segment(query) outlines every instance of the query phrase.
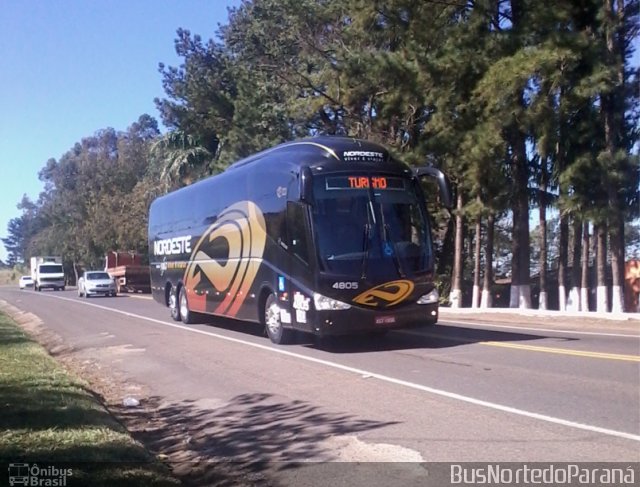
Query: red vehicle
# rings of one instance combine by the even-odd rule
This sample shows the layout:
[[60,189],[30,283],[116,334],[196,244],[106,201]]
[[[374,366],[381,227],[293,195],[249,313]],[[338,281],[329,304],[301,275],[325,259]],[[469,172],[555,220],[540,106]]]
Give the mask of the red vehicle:
[[116,280],[117,293],[132,292],[150,293],[150,274],[148,265],[142,265],[142,258],[139,254],[132,252],[125,252],[111,251],[105,257],[105,270]]

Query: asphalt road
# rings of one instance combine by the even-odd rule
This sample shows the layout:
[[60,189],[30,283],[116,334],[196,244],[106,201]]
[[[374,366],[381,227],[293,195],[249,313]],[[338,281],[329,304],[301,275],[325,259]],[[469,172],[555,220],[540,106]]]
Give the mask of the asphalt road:
[[441,315],[441,323],[434,327],[392,332],[382,340],[355,339],[323,345],[303,335],[294,346],[274,346],[255,325],[213,318],[211,323],[185,326],[170,320],[167,310],[145,296],[81,299],[72,291],[39,293],[2,287],[0,299],[24,312],[22,321],[39,318],[42,326],[62,337],[60,347],[82,364],[87,374],[112,377],[120,395],[137,397],[147,409],[147,426],[137,432],[159,454],[205,460],[262,461],[337,461],[514,462],[640,461],[640,323],[582,320],[505,318],[477,323],[472,316]]

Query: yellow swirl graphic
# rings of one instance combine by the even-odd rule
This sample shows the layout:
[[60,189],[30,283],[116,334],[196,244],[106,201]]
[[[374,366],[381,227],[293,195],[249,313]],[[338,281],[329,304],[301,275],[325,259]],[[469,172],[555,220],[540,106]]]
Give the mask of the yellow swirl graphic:
[[190,306],[194,311],[206,311],[206,296],[195,292],[196,288],[205,277],[216,291],[224,295],[223,301],[212,312],[231,316],[235,316],[245,299],[256,276],[263,257],[266,240],[266,228],[263,214],[256,204],[250,201],[244,201],[233,205],[220,214],[219,218],[204,233],[195,246],[188,266],[185,272],[184,279]]
[[379,285],[364,292],[354,298],[353,301],[359,304],[372,307],[390,307],[406,299],[413,291],[414,287],[414,282],[407,280],[396,280]]

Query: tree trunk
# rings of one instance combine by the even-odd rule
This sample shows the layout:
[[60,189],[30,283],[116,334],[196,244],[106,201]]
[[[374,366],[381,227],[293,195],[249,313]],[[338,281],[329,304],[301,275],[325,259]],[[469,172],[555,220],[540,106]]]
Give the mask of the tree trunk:
[[472,296],[472,308],[479,308],[480,300],[481,255],[481,247],[482,221],[482,217],[478,216],[476,220],[475,231],[475,240],[474,273],[474,280]]
[[510,300],[510,308],[531,308],[530,279],[530,247],[528,191],[528,161],[526,155],[526,148],[524,135],[517,129],[513,136],[514,145],[513,147],[512,164],[514,184],[513,205],[513,231],[512,254],[512,278]]
[[612,288],[611,313],[620,313],[624,312],[624,262],[625,258],[624,237],[624,224],[619,213],[613,220],[615,221],[610,228],[611,264]]
[[581,311],[590,311],[589,300],[589,227],[589,223],[584,221],[583,228],[582,256],[581,291]]
[[437,274],[441,276],[453,276],[453,264],[455,252],[454,253],[455,245],[455,219],[450,217],[447,221],[447,226],[442,241],[442,245],[437,260]]
[[[547,190],[546,179],[545,173],[543,175],[541,193],[539,204],[540,246],[539,279],[539,285],[540,289],[539,294],[539,303],[538,308],[542,310],[548,309],[547,288],[547,236],[546,213],[546,205],[545,194]],[[546,173],[545,169],[542,170]]]
[[602,223],[597,225],[596,240],[597,238],[597,253],[596,257],[597,277],[597,287],[596,291],[597,303],[596,310],[599,312],[608,312],[608,292],[606,276],[607,250],[607,237],[606,224]]
[[604,123],[605,147],[608,163],[606,183],[608,199],[610,248],[611,254],[612,299],[611,312],[620,313],[624,311],[624,301],[623,292],[624,276],[622,271],[624,264],[624,225],[622,213],[622,202],[619,195],[619,185],[616,181],[616,175],[620,175],[621,170],[615,156],[618,148],[622,148],[621,137],[624,132],[624,86],[625,82],[623,45],[624,47],[625,1],[617,0],[616,9],[613,5],[613,0],[605,0],[604,6],[606,10],[605,15],[610,18],[611,22],[605,24],[605,38],[607,54],[607,64],[617,69],[617,82],[615,88],[610,92],[601,95],[601,111]]
[[566,298],[567,296],[566,291],[568,251],[568,219],[566,215],[562,214],[560,218],[560,227],[558,261],[558,305],[560,311],[566,311]]
[[[560,215],[557,274],[558,294],[558,308],[561,312],[566,310],[566,303],[567,291],[566,287],[567,275],[568,237],[568,224],[567,215],[561,211]],[[566,168],[565,126],[564,107],[564,91],[562,86],[559,91],[558,110],[558,133],[555,150],[555,160],[557,173],[562,174]],[[559,192],[560,200],[565,200],[568,195],[568,190],[565,184],[561,180],[559,188]]]
[[462,291],[461,289],[463,265],[463,228],[464,222],[462,213],[463,203],[462,191],[459,185],[457,200],[455,222],[455,238],[454,259],[454,263],[452,275],[452,288],[450,294],[451,308],[459,308],[462,304]]
[[[512,278],[510,300],[510,307],[531,308],[530,277],[530,246],[529,223],[529,204],[528,197],[529,163],[526,144],[527,135],[519,122],[513,122],[508,131],[508,138],[511,149],[511,168],[513,183],[512,194],[513,237],[512,250]],[[525,5],[521,0],[510,0],[514,35],[513,41],[520,45],[522,41],[517,33],[523,29]],[[523,89],[517,94],[517,101],[513,108],[517,113],[516,118],[527,109]]]
[[75,281],[76,285],[77,284],[79,277],[79,270],[77,264],[75,260],[73,260],[72,265],[74,273]]
[[492,302],[491,288],[493,283],[493,252],[494,240],[495,216],[493,212],[490,212],[487,219],[486,243],[485,250],[485,266],[483,280],[483,286],[481,304],[481,308],[491,308],[493,303]]
[[575,311],[581,311],[580,294],[580,288],[581,268],[580,263],[581,257],[582,223],[579,219],[574,216],[572,223],[571,248],[571,290],[569,296],[568,309]]

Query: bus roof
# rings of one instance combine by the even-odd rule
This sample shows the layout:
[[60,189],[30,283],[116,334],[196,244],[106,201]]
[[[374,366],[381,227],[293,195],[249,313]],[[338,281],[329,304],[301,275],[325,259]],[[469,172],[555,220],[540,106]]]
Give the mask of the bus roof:
[[276,163],[280,171],[309,167],[312,173],[318,173],[326,171],[377,171],[396,173],[413,174],[409,166],[393,158],[384,146],[370,141],[340,136],[320,136],[283,143],[260,152],[234,163],[221,173],[199,180],[188,186],[170,192],[155,199],[150,206],[157,207],[162,204],[170,204],[171,200],[186,192],[191,195],[195,194],[200,190],[208,190],[212,180],[233,185],[236,177],[246,170],[258,169],[263,163],[269,172]]
[[360,163],[366,164],[367,169],[371,169],[371,163],[381,164],[387,170],[409,170],[408,166],[393,159],[388,150],[382,145],[365,140],[339,136],[320,136],[284,143],[263,151],[239,161],[229,166],[225,171],[231,171],[238,168],[256,164],[273,156],[280,156],[288,154],[296,154],[288,163],[298,166],[308,166],[313,168],[321,166],[326,169],[347,169],[345,163],[349,164],[349,169],[359,169]]

